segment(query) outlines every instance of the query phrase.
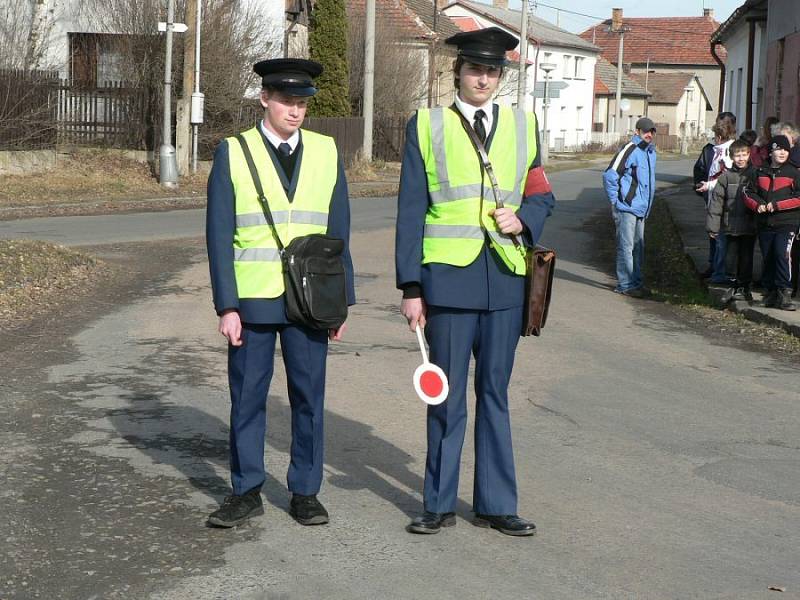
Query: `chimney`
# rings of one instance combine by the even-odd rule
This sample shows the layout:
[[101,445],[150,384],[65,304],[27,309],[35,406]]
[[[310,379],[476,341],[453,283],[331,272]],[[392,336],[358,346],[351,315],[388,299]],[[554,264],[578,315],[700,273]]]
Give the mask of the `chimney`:
[[714,9],[712,8],[704,8],[703,11],[703,16],[706,18],[713,19],[714,17]]
[[492,3],[495,8],[504,9],[508,9],[508,0],[493,0]]
[[612,31],[621,31],[623,24],[623,8],[612,8]]
[[441,11],[447,6],[450,1],[451,0],[436,0],[436,2],[437,10]]

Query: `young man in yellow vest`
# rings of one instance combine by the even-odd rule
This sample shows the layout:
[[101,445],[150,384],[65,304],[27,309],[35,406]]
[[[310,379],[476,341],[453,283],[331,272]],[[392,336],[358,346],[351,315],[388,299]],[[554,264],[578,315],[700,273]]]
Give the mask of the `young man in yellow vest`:
[[[536,525],[517,516],[517,495],[507,392],[522,321],[525,270],[524,249],[516,248],[510,236],[517,235],[529,247],[538,239],[555,200],[540,164],[537,124],[534,114],[492,104],[509,51],[517,46],[517,38],[496,27],[454,35],[445,42],[459,47],[454,69],[458,93],[453,106],[419,110],[407,126],[398,205],[396,241],[397,288],[404,290],[401,310],[411,329],[422,326],[430,346],[430,359],[448,375],[450,392],[443,404],[428,407],[427,424],[428,447],[424,486],[424,512],[408,526],[412,533],[436,533],[455,522],[460,456],[467,422],[466,395],[470,357],[475,356],[475,390],[477,398],[475,423],[474,524],[510,535],[534,535]],[[491,185],[465,127],[472,127],[485,146],[497,178],[505,208],[496,209]]]
[[[325,371],[328,341],[341,339],[345,326],[327,332],[289,323],[285,317],[283,276],[277,244],[267,221],[239,140],[234,137],[226,139],[216,150],[208,185],[207,241],[214,305],[219,318],[219,332],[228,340],[228,366],[231,403],[230,430],[230,460],[233,494],[207,519],[212,526],[233,527],[264,511],[259,490],[265,481],[264,452],[267,395],[272,374],[276,341],[279,336],[287,377],[292,429],[291,460],[287,477],[291,498],[289,514],[304,526],[328,523],[328,513],[316,497],[322,482]],[[325,232],[348,243],[350,219],[347,186],[343,167],[332,138],[301,129],[309,98],[316,93],[312,80],[323,71],[319,63],[297,59],[275,59],[256,63],[253,70],[262,77],[261,103],[265,110],[263,119],[241,135],[252,155],[278,233],[284,246],[297,236]],[[355,304],[351,257],[348,248],[344,253],[349,305]]]

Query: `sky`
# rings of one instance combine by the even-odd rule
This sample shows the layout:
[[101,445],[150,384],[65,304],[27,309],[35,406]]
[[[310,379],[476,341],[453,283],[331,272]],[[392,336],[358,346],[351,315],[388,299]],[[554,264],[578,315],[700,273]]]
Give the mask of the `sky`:
[[[745,0],[670,0],[666,2],[662,0],[541,0],[528,0],[529,4],[538,4],[535,10],[536,15],[553,23],[557,23],[557,11],[551,7],[561,8],[577,13],[582,13],[591,17],[580,16],[561,11],[559,16],[561,28],[576,33],[581,32],[599,20],[611,18],[612,8],[623,8],[623,16],[640,17],[701,16],[704,8],[714,8],[714,18],[720,23],[725,21]],[[520,0],[509,0],[509,7],[516,10],[521,6]],[[488,4],[491,0],[480,0]]]

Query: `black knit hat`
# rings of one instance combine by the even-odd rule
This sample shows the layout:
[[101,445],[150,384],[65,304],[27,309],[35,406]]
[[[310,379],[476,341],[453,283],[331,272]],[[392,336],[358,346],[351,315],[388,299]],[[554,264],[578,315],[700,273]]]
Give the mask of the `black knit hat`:
[[778,135],[772,137],[769,148],[771,152],[778,149],[782,149],[788,152],[791,151],[791,145],[790,141],[788,137],[784,135]]

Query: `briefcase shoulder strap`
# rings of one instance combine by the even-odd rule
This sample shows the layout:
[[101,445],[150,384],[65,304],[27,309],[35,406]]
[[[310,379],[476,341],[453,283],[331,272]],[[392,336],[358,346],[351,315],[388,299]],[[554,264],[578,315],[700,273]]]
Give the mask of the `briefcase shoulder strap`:
[[284,254],[285,248],[279,236],[266,198],[263,189],[255,164],[252,154],[246,141],[242,134],[240,133],[235,136],[239,143],[243,153],[264,213],[273,235],[281,255]]

